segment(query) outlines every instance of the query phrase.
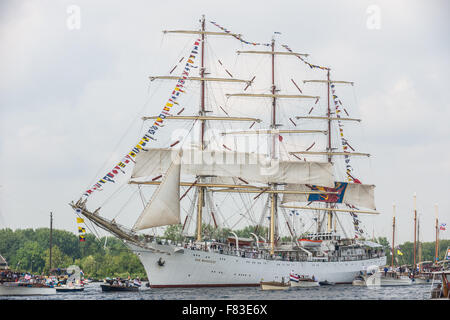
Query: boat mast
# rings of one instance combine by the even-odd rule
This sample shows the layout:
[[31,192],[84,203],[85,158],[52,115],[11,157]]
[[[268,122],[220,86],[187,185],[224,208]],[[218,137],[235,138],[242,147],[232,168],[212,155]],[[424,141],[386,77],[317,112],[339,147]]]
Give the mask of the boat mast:
[[422,260],[422,246],[420,240],[420,219],[418,219],[417,226],[417,233],[418,251],[418,258],[419,270],[419,274],[422,270],[421,262]]
[[[328,69],[327,72],[327,102],[328,132],[328,152],[330,152],[328,155],[328,162],[331,163],[332,161],[332,156],[331,151],[332,153],[331,140],[331,118],[330,97],[330,69]],[[327,232],[331,232],[332,228],[332,223],[333,213],[334,212],[330,211],[328,213],[328,217]],[[331,205],[327,203],[327,208]]]
[[[197,218],[197,241],[201,241],[202,239],[201,233],[202,229],[202,210],[204,203],[204,187],[198,187],[198,195]],[[204,53],[205,43],[205,15],[202,15],[201,26],[202,33],[201,36],[202,41],[201,44],[201,61],[200,78],[203,79],[205,72],[205,57]],[[200,81],[201,86],[200,107],[199,116],[205,116],[205,80]],[[201,124],[200,143],[201,150],[205,150],[204,138],[205,124],[205,120],[201,120]],[[201,177],[198,178],[201,180]]]
[[[276,99],[275,94],[276,90],[275,79],[275,38],[273,37],[271,42],[272,60],[272,96],[273,94],[272,103],[272,121],[271,126],[272,130],[276,130],[277,127],[276,122]],[[270,253],[274,255],[275,243],[275,223],[277,215],[277,199],[278,195],[276,193],[272,193],[271,200],[271,207],[270,230],[270,239],[271,249]],[[276,158],[275,152],[276,136],[274,133],[272,136],[272,150],[271,154],[273,160]],[[276,188],[276,186],[274,183],[273,187]]]
[[416,193],[414,193],[414,230],[414,246],[413,250],[414,250],[413,256],[414,262],[414,274],[416,270],[416,244],[417,226],[417,218],[416,201]]
[[50,232],[49,249],[49,271],[51,271],[52,267],[52,219],[52,212],[50,212]]
[[392,255],[391,264],[392,268],[394,268],[394,264],[395,246],[394,244],[395,240],[395,208],[395,202],[393,205],[393,223],[392,228],[393,226],[392,241]]

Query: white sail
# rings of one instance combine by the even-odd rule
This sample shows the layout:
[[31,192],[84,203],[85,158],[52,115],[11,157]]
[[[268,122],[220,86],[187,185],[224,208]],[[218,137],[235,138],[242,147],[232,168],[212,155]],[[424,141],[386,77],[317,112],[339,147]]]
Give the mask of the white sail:
[[161,183],[153,194],[151,199],[137,220],[133,228],[135,230],[140,230],[158,226],[162,226],[180,223],[180,201],[177,200],[180,198],[180,189],[179,185],[180,181],[180,164],[178,159],[174,159],[171,163]]
[[[374,198],[374,185],[359,184],[353,183],[348,183],[343,196],[342,201],[344,203],[358,207],[361,207],[369,209],[376,210]],[[308,199],[309,195],[305,194],[283,194],[282,203],[283,204],[295,202],[309,202]],[[289,184],[285,186],[285,190],[310,191],[311,188],[303,184]]]
[[[252,183],[299,183],[319,185],[330,187],[334,187],[333,165],[325,162],[286,161],[269,159],[264,155],[252,153],[213,151],[184,150],[181,162],[182,166],[181,173],[184,174],[225,177],[238,177]],[[171,161],[172,156],[176,154],[177,150],[165,149],[149,149],[148,151],[139,153],[135,159],[136,163],[133,170],[131,178],[154,177],[158,176],[164,173]]]

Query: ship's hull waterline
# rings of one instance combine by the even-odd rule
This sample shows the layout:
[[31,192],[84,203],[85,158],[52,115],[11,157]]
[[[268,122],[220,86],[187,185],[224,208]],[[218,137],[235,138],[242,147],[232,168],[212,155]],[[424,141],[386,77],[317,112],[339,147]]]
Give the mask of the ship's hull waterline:
[[145,269],[149,280],[149,284],[151,288],[183,287],[259,286],[261,281],[287,281],[291,272],[307,275],[314,276],[317,281],[327,281],[339,284],[351,284],[355,277],[361,270],[365,270],[369,266],[386,264],[386,256],[363,260],[330,262],[266,260],[262,259],[246,258],[218,253],[187,249],[168,245],[154,245],[158,252],[141,248],[127,242],[132,251],[137,254]]

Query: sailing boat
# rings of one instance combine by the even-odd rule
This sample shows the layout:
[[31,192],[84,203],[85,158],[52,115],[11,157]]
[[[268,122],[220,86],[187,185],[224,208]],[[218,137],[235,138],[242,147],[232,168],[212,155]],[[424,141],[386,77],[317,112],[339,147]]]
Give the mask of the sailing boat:
[[366,270],[364,278],[366,286],[370,287],[389,286],[395,286],[412,285],[412,280],[407,276],[403,275],[395,270],[394,262],[395,256],[395,210],[396,206],[393,203],[393,221],[392,228],[393,226],[392,237],[392,249],[391,271],[387,270],[383,272],[376,265],[375,267],[371,266]]
[[[355,152],[343,135],[344,123],[361,121],[342,114],[347,112],[337,95],[337,85],[353,85],[353,82],[332,79],[330,68],[312,64],[306,60],[307,54],[295,52],[286,45],[279,46],[275,34],[269,43],[251,42],[212,21],[210,25],[221,30],[208,31],[206,18],[201,16],[199,29],[163,31],[167,35],[175,34],[194,37],[192,50],[166,76],[151,76],[150,81],[176,81],[176,86],[159,115],[143,117],[144,123],[153,122],[139,143],[112,170],[86,191],[78,201],[70,203],[75,212],[121,239],[138,256],[146,271],[151,287],[258,286],[262,278],[279,282],[291,273],[314,275],[316,280],[349,284],[360,271],[371,265],[385,265],[386,259],[382,246],[364,239],[358,214],[377,214],[374,202],[374,186],[361,183],[352,171],[349,158],[370,155]],[[145,207],[132,228],[126,227],[100,214],[100,207],[92,211],[87,208],[87,202],[129,166],[134,166],[127,185],[137,188]],[[263,81],[251,73],[244,79],[235,78],[220,59],[207,59],[213,52],[209,40],[215,38],[238,40],[242,46],[262,47],[266,50],[239,50],[237,55],[249,57],[268,57],[270,63],[263,73]],[[294,79],[290,79],[291,88],[282,90],[276,81],[277,59],[290,59],[314,71],[326,72],[326,79],[303,80],[305,85],[314,84],[322,86],[320,95],[305,95]],[[327,129],[298,129],[293,115],[286,120],[280,107],[293,101],[300,105],[305,101],[313,106],[309,112],[295,117],[298,123],[322,123]],[[306,217],[314,212],[315,230],[296,230],[286,213],[287,209],[300,211]],[[325,150],[313,150],[314,143],[307,148],[304,143],[296,144],[297,149],[287,149],[284,137],[295,140],[307,135],[326,140]],[[184,240],[164,243],[158,239],[156,230],[173,225],[180,226]],[[173,123],[181,121],[190,129],[176,141],[157,147]],[[233,230],[245,218],[252,228],[250,238],[240,239]],[[199,97],[199,108],[195,110],[179,101],[186,95],[193,99]],[[352,219],[355,235],[348,235],[340,222],[346,218]],[[143,188],[156,188],[148,202],[142,194]],[[183,62],[187,61],[181,74],[173,76],[172,72]],[[282,242],[282,228],[290,235],[291,241]],[[342,178],[334,175],[343,165],[347,168]],[[205,229],[216,231],[227,230],[228,234],[206,233]],[[235,215],[240,217],[235,225],[228,224]],[[324,104],[319,102],[324,93],[328,99]],[[180,115],[189,108],[194,115]],[[336,128],[341,139],[334,142]],[[216,134],[208,134],[207,129],[217,129]],[[231,204],[237,204],[236,213],[231,208]],[[194,97],[188,92],[198,90]],[[236,93],[238,84],[244,87]],[[260,82],[263,89],[256,88]],[[283,217],[287,227],[280,221]]]

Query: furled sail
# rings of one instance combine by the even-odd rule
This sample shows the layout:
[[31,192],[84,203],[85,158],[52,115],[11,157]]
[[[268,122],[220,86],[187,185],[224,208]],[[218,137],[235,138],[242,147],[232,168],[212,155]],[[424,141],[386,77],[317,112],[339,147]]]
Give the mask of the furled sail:
[[170,165],[161,183],[153,194],[151,199],[144,209],[140,216],[137,220],[132,230],[140,230],[155,227],[180,223],[180,201],[177,200],[180,198],[180,159],[174,158],[170,163]]
[[333,188],[322,187],[303,184],[286,184],[285,190],[309,191],[313,190],[334,191],[338,194],[325,194],[321,195],[313,194],[310,195],[306,194],[283,194],[282,203],[283,204],[294,202],[306,202],[315,201],[333,203],[343,203],[355,206],[376,210],[374,199],[374,185],[360,184],[355,183],[335,182],[335,187]]
[[[332,164],[325,162],[288,161],[269,159],[265,155],[253,153],[216,151],[184,150],[181,162],[181,174],[187,174],[208,176],[229,177],[238,177],[252,183],[299,183],[320,185],[330,187],[334,187],[334,180]],[[172,158],[178,151],[170,149],[150,149],[146,152],[140,152],[135,159],[136,163],[133,170],[131,178],[154,177],[158,176],[164,173]]]

